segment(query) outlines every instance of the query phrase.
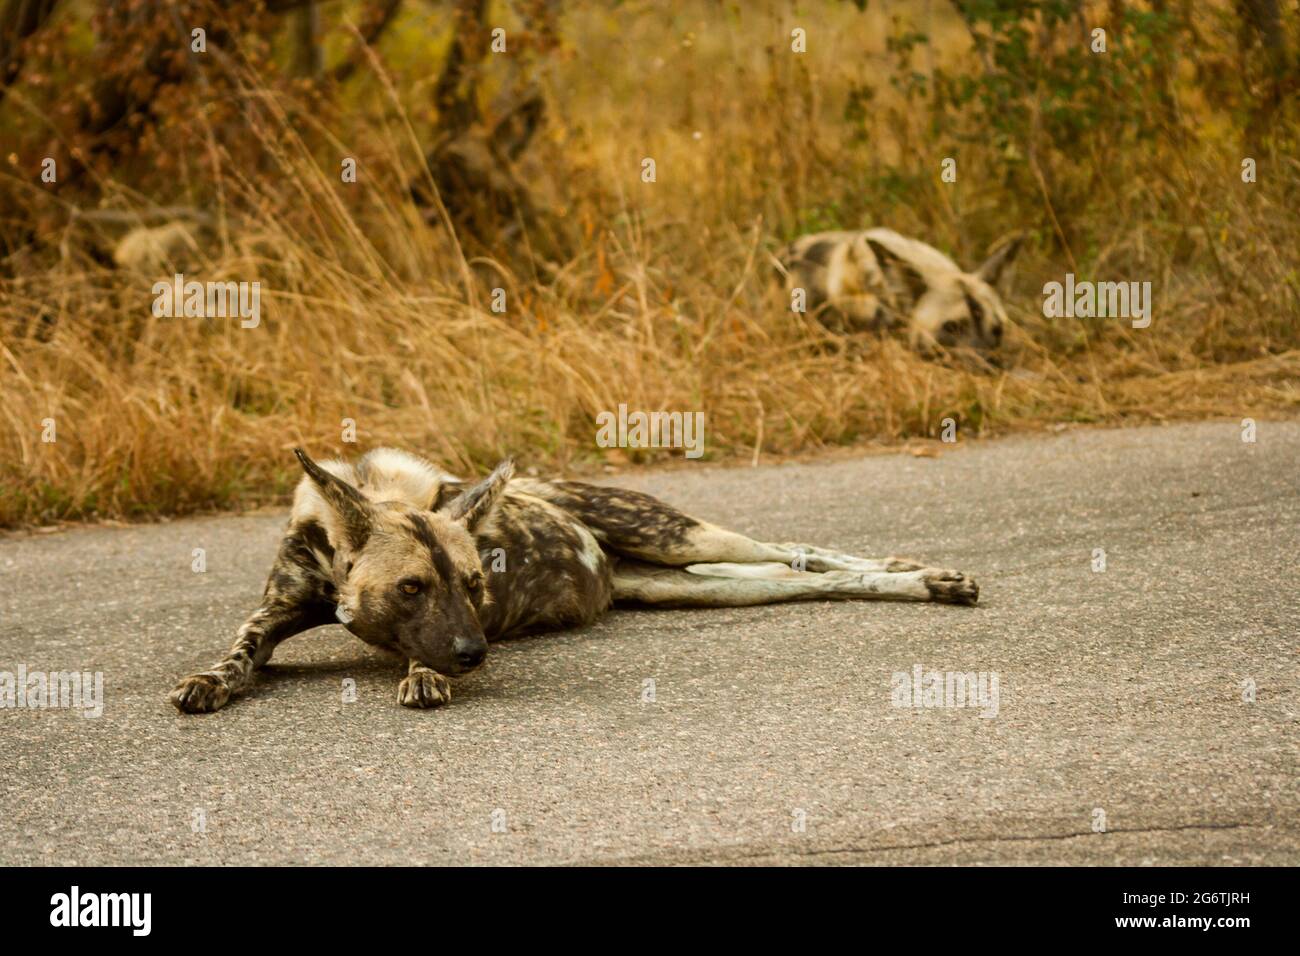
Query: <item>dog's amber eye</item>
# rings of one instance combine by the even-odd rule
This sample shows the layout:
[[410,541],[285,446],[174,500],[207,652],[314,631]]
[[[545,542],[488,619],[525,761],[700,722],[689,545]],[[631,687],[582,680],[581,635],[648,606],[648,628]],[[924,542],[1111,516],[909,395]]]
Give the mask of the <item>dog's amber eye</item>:
[[399,589],[404,593],[410,595],[418,594],[421,590],[421,585],[419,581],[413,580],[404,580],[399,585]]

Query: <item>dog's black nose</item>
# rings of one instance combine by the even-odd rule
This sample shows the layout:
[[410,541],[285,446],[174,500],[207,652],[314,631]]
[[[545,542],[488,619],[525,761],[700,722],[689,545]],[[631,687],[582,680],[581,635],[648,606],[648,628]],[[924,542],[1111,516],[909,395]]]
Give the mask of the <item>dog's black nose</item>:
[[486,646],[476,647],[459,650],[456,654],[456,659],[459,666],[466,670],[476,667],[482,662],[486,655]]

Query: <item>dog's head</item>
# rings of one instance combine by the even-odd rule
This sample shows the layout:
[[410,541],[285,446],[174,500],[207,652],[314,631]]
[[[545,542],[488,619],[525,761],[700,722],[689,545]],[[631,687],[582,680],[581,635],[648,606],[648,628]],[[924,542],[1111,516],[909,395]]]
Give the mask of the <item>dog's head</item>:
[[503,461],[488,478],[468,488],[436,512],[399,502],[373,502],[356,488],[297,449],[296,455],[325,507],[327,531],[335,549],[333,574],[340,622],[365,642],[400,652],[443,674],[462,674],[480,665],[488,650],[479,614],[487,597],[483,572],[472,533],[493,509],[513,474],[513,462]]
[[896,302],[910,303],[909,334],[912,346],[923,352],[968,349],[987,354],[996,351],[1001,345],[1008,320],[1004,305],[996,287],[1004,270],[1018,252],[1023,237],[1017,236],[999,246],[975,272],[964,272],[956,264],[933,248],[881,229],[867,234],[867,243]]

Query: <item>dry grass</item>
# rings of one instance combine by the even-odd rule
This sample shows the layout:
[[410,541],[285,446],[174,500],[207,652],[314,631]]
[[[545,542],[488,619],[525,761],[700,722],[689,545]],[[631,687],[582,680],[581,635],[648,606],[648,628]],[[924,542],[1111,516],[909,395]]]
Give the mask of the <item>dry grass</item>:
[[[618,407],[705,411],[707,459],[806,452],[828,446],[936,435],[946,416],[968,437],[1068,422],[1115,423],[1186,418],[1292,416],[1300,406],[1300,164],[1282,159],[1253,187],[1239,183],[1236,152],[1202,141],[1169,156],[1141,157],[1109,183],[1102,203],[1075,213],[1088,247],[1062,250],[1045,224],[1013,272],[1008,371],[994,373],[920,360],[894,340],[838,338],[782,309],[769,284],[768,250],[802,227],[880,221],[924,237],[970,263],[997,234],[1049,219],[1033,182],[986,183],[979,146],[964,154],[958,188],[925,179],[901,205],[854,183],[879,181],[893,167],[845,140],[840,119],[845,90],[880,66],[871,56],[849,57],[849,31],[830,30],[827,47],[799,62],[764,50],[789,34],[783,5],[726,14],[725,28],[700,29],[712,3],[692,18],[656,14],[649,8],[586,14],[565,26],[582,53],[548,80],[555,121],[524,172],[563,214],[582,254],[542,271],[465,260],[446,230],[422,223],[398,186],[417,168],[417,137],[401,106],[413,95],[408,83],[373,82],[329,149],[287,98],[250,89],[247,134],[275,147],[255,174],[223,160],[216,237],[186,277],[262,281],[262,326],[246,331],[234,320],[152,318],[152,276],[86,266],[75,257],[33,268],[0,287],[0,526],[99,517],[146,517],[244,505],[284,495],[297,475],[289,447],[300,443],[320,456],[383,444],[412,447],[466,473],[514,453],[525,467],[589,470],[603,463],[681,455],[595,448],[595,414]],[[1154,324],[1141,331],[1114,320],[1044,320],[1040,287],[1070,270],[1102,279],[1150,279],[1155,289]],[[363,184],[338,183],[337,154],[362,156]],[[659,182],[639,182],[641,156],[657,158]],[[490,287],[507,288],[507,313],[488,309]],[[356,421],[358,446],[341,443],[343,419]],[[55,419],[57,442],[41,442],[45,418]],[[121,187],[122,205],[140,207],[144,198]],[[939,169],[922,147],[915,168]],[[919,129],[894,133],[923,143]]]

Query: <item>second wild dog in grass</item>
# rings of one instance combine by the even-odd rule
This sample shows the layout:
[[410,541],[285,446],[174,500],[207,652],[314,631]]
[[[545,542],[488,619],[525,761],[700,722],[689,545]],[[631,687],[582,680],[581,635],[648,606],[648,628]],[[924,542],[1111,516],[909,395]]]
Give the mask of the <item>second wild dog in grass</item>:
[[965,272],[951,259],[933,247],[887,229],[825,232],[802,236],[783,249],[775,259],[788,296],[802,295],[805,310],[853,330],[905,327],[911,347],[926,355],[944,349],[967,349],[988,355],[999,349],[1008,320],[996,284],[1019,248],[1022,237],[1016,236],[999,246],[975,272]]
[[468,673],[484,662],[490,639],[583,625],[598,619],[613,603],[678,607],[731,607],[817,599],[886,599],[974,605],[979,587],[967,575],[896,559],[867,559],[806,545],[763,543],[687,515],[643,493],[570,481],[514,478],[510,460],[476,483],[461,482],[420,457],[393,449],[375,449],[353,464],[340,461],[315,462],[299,449],[294,451],[306,473],[296,490],[292,513],[260,605],[240,628],[231,652],[209,669],[182,679],[169,698],[184,713],[214,712],[247,687],[281,641],[306,630],[336,621],[367,643],[396,652],[408,661],[408,673],[398,687],[398,701],[408,707],[431,708],[451,700],[450,676]]

